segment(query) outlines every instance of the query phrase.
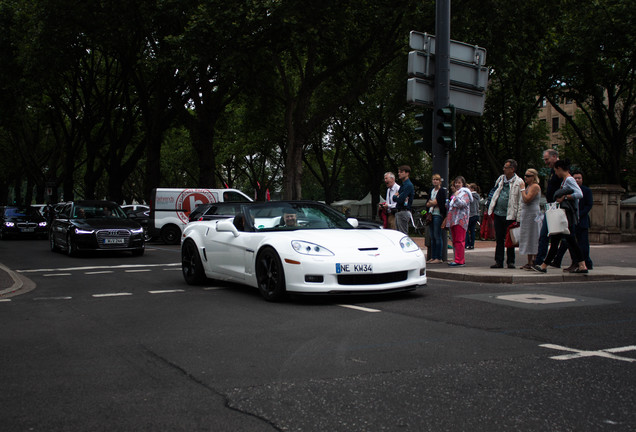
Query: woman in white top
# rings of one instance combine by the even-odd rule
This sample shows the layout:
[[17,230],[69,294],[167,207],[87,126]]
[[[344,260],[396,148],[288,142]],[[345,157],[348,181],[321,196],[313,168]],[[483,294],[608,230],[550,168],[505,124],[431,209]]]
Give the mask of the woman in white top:
[[544,262],[539,266],[536,265],[532,268],[538,272],[547,273],[547,267],[557,255],[560,241],[562,238],[566,240],[574,262],[578,262],[578,268],[574,269],[571,273],[588,273],[584,258],[577,241],[574,228],[578,218],[578,200],[582,198],[583,194],[579,186],[569,172],[569,163],[564,160],[558,160],[553,167],[556,175],[562,179],[561,188],[554,193],[555,201],[565,208],[568,221],[569,234],[557,234],[550,236],[550,248]]

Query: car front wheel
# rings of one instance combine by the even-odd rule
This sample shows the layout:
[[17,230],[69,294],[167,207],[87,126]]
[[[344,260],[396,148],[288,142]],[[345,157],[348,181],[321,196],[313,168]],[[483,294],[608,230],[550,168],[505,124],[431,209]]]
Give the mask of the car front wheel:
[[197,247],[194,241],[190,240],[186,240],[183,245],[181,253],[182,257],[182,271],[185,281],[190,285],[195,285],[202,284],[206,279],[205,273]]
[[286,293],[286,289],[284,271],[281,261],[276,251],[270,247],[266,247],[259,254],[256,261],[256,272],[258,287],[261,294],[267,301],[278,301],[284,298]]

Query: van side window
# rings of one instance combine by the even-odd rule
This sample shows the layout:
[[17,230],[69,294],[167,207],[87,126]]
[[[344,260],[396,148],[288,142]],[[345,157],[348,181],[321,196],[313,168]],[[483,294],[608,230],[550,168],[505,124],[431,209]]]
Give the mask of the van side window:
[[246,198],[242,195],[238,193],[231,191],[226,191],[224,192],[223,193],[223,198],[225,202],[245,202]]

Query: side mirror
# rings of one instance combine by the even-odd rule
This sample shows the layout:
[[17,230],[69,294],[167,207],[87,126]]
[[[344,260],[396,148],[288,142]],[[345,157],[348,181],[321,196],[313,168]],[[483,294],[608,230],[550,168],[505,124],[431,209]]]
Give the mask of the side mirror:
[[359,224],[357,219],[355,218],[347,218],[347,222],[354,228],[358,228],[358,226]]
[[217,223],[216,228],[217,232],[230,232],[235,236],[233,237],[238,237],[240,234],[233,222],[233,219],[225,219]]

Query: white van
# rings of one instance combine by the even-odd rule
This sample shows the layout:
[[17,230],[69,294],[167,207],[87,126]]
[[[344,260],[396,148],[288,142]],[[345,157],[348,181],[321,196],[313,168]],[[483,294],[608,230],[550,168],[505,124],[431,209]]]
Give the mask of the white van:
[[191,188],[187,189],[177,188],[159,188],[152,191],[150,202],[150,209],[149,232],[152,237],[159,236],[166,244],[180,244],[181,234],[188,222],[190,212],[202,204],[221,202],[245,202],[253,200],[237,189],[209,189]]

